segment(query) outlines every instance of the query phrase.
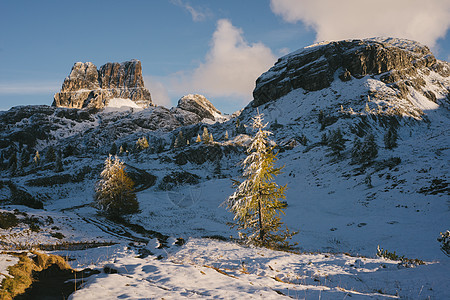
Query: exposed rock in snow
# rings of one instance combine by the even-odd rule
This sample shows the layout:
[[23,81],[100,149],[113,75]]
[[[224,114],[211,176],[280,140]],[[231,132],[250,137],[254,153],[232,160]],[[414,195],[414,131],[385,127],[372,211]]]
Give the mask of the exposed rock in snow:
[[221,112],[215,108],[211,102],[207,100],[204,96],[197,94],[190,94],[181,98],[178,102],[177,108],[192,112],[198,115],[203,119],[210,119],[214,121],[217,116],[221,116]]
[[108,63],[102,66],[97,70],[96,66],[90,62],[83,63],[79,62],[75,63],[68,77],[65,79],[60,92],[55,94],[54,99],[53,106],[75,108],[82,108],[86,107],[93,108],[101,108],[106,107],[110,99],[119,98],[127,98],[132,100],[137,103],[140,107],[147,107],[152,105],[150,92],[144,86],[141,63],[139,60],[132,60],[121,63]]
[[[448,104],[450,65],[446,62],[437,60],[427,47],[413,41],[391,38],[375,38],[360,40],[350,40],[322,43],[304,48],[280,58],[273,67],[257,79],[252,106],[256,107],[271,101],[276,100],[294,90],[302,88],[307,91],[315,91],[330,87],[337,78],[346,82],[355,78],[359,79],[364,78],[376,80],[391,92],[390,98],[406,99],[412,93],[412,89],[428,98],[430,101],[437,102],[437,95],[431,89],[438,89],[443,95],[443,102]],[[423,77],[431,74],[440,79],[426,82]],[[380,96],[374,90],[374,97]],[[363,95],[364,101],[368,95]]]

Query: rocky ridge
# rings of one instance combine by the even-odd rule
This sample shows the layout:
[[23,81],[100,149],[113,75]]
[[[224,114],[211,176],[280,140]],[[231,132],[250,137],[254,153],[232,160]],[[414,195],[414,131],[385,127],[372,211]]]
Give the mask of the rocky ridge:
[[84,63],[80,62],[75,63],[69,75],[65,79],[60,92],[55,94],[53,103],[52,105],[57,107],[78,108],[93,108],[100,109],[107,106],[109,99],[120,98],[131,99],[140,106],[147,107],[152,105],[152,100],[149,90],[144,87],[141,62],[138,60],[132,60],[121,63],[108,63],[102,66],[98,69],[93,63],[89,62]]
[[214,121],[217,115],[222,115],[222,113],[214,107],[212,103],[203,96],[198,94],[190,94],[181,98],[178,102],[177,108],[194,113],[204,119],[209,119]]
[[[256,87],[253,93],[254,99],[251,106],[256,107],[268,102],[276,100],[296,89],[302,89],[307,92],[321,90],[329,87],[336,80],[347,82],[353,79],[376,79],[389,90],[389,98],[406,99],[413,89],[434,102],[439,98],[443,99],[440,104],[448,105],[450,89],[449,85],[450,67],[449,63],[437,60],[427,47],[413,41],[391,38],[373,38],[361,40],[349,40],[319,43],[299,50],[280,58],[273,67],[259,77],[256,82]],[[444,79],[444,84],[437,80],[431,83],[443,93],[445,97],[440,97],[430,90],[434,89],[422,78],[431,74],[436,74]],[[370,90],[366,95],[361,95],[365,102],[368,95],[372,98],[387,98],[375,90]]]

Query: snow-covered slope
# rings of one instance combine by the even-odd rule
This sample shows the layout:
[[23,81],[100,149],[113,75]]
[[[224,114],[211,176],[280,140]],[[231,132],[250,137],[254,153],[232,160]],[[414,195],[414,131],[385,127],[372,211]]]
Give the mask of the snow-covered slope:
[[[1,229],[3,248],[54,245],[58,254],[73,258],[72,265],[78,268],[93,267],[103,271],[87,279],[82,289],[73,294],[72,299],[117,298],[250,298],[273,299],[287,296],[298,299],[321,298],[429,298],[444,299],[450,296],[448,289],[449,260],[437,240],[440,232],[450,229],[449,174],[450,148],[448,94],[450,84],[445,72],[447,64],[430,59],[428,50],[411,41],[372,39],[366,49],[379,49],[388,58],[417,56],[415,71],[397,70],[398,80],[387,82],[385,77],[397,73],[394,69],[379,73],[356,74],[351,68],[349,77],[340,78],[344,70],[338,66],[325,86],[319,89],[292,88],[267,101],[254,102],[229,120],[224,116],[206,121],[204,116],[189,109],[156,107],[94,113],[83,111],[42,107],[20,107],[0,114],[1,128],[0,148],[4,157],[0,183],[0,199],[4,203],[3,212],[16,213],[21,222],[15,228]],[[292,253],[244,246],[237,243],[238,233],[227,225],[234,217],[221,205],[234,190],[230,178],[237,178],[242,172],[240,163],[251,135],[250,120],[258,112],[263,113],[279,149],[278,164],[286,166],[276,182],[288,185],[286,214],[282,219],[289,228],[300,232],[292,240],[299,243]],[[119,224],[105,219],[91,206],[95,185],[103,163],[113,143],[127,149],[120,156],[135,181],[141,212]],[[40,166],[28,165],[15,173],[8,169],[8,158],[14,150],[18,153],[23,135],[32,141],[22,145],[41,152],[42,162]],[[312,62],[318,66],[331,65],[322,52],[329,43],[300,50],[281,59],[277,64],[299,62],[303,56],[318,57]],[[379,152],[366,162],[355,157],[355,140],[363,141],[372,134]],[[412,266],[376,256],[378,246],[407,258],[424,260],[425,265]],[[31,195],[43,203],[46,211],[13,205],[18,195]],[[53,162],[45,160],[49,144],[63,152],[63,172],[56,172]],[[259,83],[290,81],[292,73],[274,72],[272,68]],[[343,147],[337,155],[329,138],[339,130],[343,138]],[[195,141],[205,126],[216,141],[210,145]],[[396,146],[386,147],[384,140],[390,130],[397,132]],[[190,143],[174,148],[170,145],[180,131]],[[149,140],[150,147],[144,150],[135,148],[137,140],[143,136]],[[365,51],[365,44],[348,42],[356,47],[345,47],[349,58],[354,49]],[[413,79],[417,82],[402,89],[398,83]],[[64,241],[72,244],[72,250],[58,250]],[[30,219],[40,226],[38,232],[31,230]],[[79,252],[76,244],[91,248]],[[215,110],[205,107],[209,114]],[[26,212],[29,219],[19,213]],[[65,151],[70,146],[73,152]]]

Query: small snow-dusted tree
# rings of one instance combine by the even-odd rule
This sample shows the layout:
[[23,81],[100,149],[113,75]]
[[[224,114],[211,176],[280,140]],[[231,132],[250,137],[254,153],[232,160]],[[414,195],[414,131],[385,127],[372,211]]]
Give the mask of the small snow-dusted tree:
[[114,141],[112,145],[111,146],[111,147],[109,151],[109,154],[114,155],[118,154],[117,153],[117,146],[115,142]]
[[341,130],[339,128],[336,130],[332,130],[329,134],[327,138],[327,144],[332,152],[333,155],[340,156],[342,151],[345,150],[345,140],[343,137]]
[[243,162],[244,169],[243,176],[245,180],[241,182],[233,180],[238,189],[229,197],[225,203],[228,209],[235,215],[234,219],[237,227],[240,232],[240,236],[248,242],[258,245],[272,247],[289,247],[288,239],[294,234],[287,229],[282,231],[280,228],[283,224],[281,221],[281,215],[285,215],[283,209],[286,205],[279,199],[285,199],[285,193],[287,186],[280,186],[274,182],[274,177],[280,174],[282,167],[276,168],[275,165],[277,159],[277,155],[274,151],[274,146],[270,145],[269,136],[273,133],[263,129],[268,125],[263,123],[263,115],[258,113],[253,119],[253,129],[257,130],[256,134],[247,150],[248,156]]
[[54,169],[55,167],[55,172],[61,172],[63,171],[63,167],[61,153],[60,151],[56,151],[56,155],[55,164]]
[[201,138],[203,142],[203,143],[208,144],[210,141],[210,137],[207,127],[205,127],[204,126],[203,131]]
[[212,133],[210,133],[209,142],[209,143],[213,143],[214,141],[214,139]]
[[179,133],[177,137],[174,142],[173,147],[176,148],[181,147],[186,145],[186,140],[183,135],[183,132],[181,131],[179,131]]
[[47,150],[45,158],[47,162],[54,162],[56,158],[55,150],[54,150],[53,146],[50,145]]
[[360,163],[362,164],[371,162],[375,159],[378,154],[378,147],[375,141],[375,138],[373,134],[367,134],[362,142],[357,138],[355,138],[354,143],[351,154],[352,154],[352,163]]
[[36,151],[35,155],[33,159],[34,162],[37,167],[40,163],[40,156],[39,151]]
[[149,145],[148,141],[146,137],[141,137],[141,139],[140,137],[136,143],[136,148],[141,151],[148,148],[149,146]]
[[384,136],[384,140],[385,148],[390,149],[397,147],[397,142],[398,136],[397,131],[394,126],[391,126]]
[[100,174],[101,178],[97,184],[95,196],[95,200],[96,206],[108,216],[112,218],[121,218],[123,215],[137,213],[139,210],[139,206],[136,195],[133,190],[134,182],[130,179],[125,171],[125,166],[123,162],[122,163],[116,155],[113,160],[111,154],[105,161],[105,165],[103,170]]
[[197,144],[198,143],[202,141],[200,135],[201,134],[198,134],[196,140]]
[[225,131],[224,139],[225,141],[229,139],[228,131]]

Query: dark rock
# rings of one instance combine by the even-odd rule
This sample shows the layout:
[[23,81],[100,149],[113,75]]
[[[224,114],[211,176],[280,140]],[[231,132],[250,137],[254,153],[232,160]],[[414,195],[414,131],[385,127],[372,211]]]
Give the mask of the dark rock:
[[53,106],[73,108],[94,108],[99,109],[105,107],[110,99],[117,98],[131,99],[141,106],[146,107],[152,105],[150,92],[144,86],[142,71],[141,62],[137,60],[132,60],[121,63],[108,63],[102,66],[97,70],[96,66],[90,62],[83,63],[79,62],[75,63],[69,75],[64,81],[61,91],[54,96]]
[[162,181],[159,185],[159,189],[164,190],[171,190],[175,187],[181,185],[189,184],[191,185],[198,184],[199,182],[200,177],[198,175],[184,171],[180,172],[176,171],[170,173],[163,177]]
[[335,73],[340,71],[339,78],[343,81],[347,81],[352,77],[361,78],[367,75],[381,75],[380,79],[385,83],[396,85],[404,97],[407,91],[403,81],[407,80],[417,89],[422,87],[426,84],[420,77],[419,70],[425,74],[433,70],[444,76],[450,72],[448,63],[439,61],[435,58],[428,48],[416,42],[391,38],[376,38],[372,39],[336,41],[307,47],[280,58],[274,66],[256,80],[256,87],[253,93],[254,101],[250,104],[255,107],[279,98],[296,89],[302,88],[307,91],[314,91],[329,87],[335,78]]

